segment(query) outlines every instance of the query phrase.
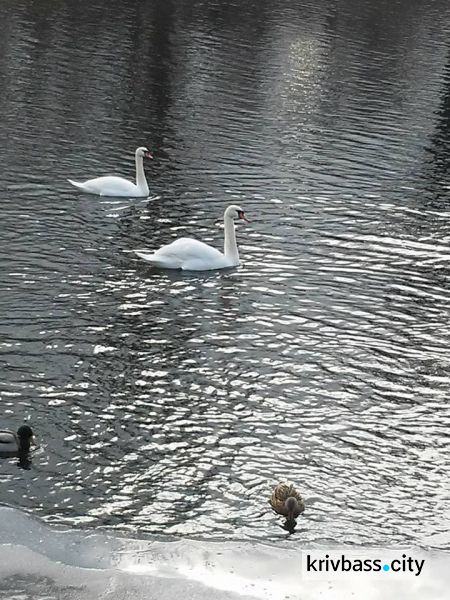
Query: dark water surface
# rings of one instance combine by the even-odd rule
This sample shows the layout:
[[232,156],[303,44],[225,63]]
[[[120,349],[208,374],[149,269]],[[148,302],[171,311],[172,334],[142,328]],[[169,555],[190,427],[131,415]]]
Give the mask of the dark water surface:
[[[447,0],[302,0],[198,1],[6,0],[0,4],[0,189],[1,195],[0,274],[1,427],[15,428],[28,418],[42,441],[29,472],[17,468],[15,460],[0,462],[0,502],[27,510],[49,521],[75,526],[116,528],[132,535],[162,533],[212,539],[276,539],[285,536],[266,504],[271,486],[282,478],[296,481],[307,499],[307,513],[297,540],[378,545],[404,543],[449,548],[450,332],[450,144],[450,6]],[[152,271],[132,254],[134,248],[154,248],[184,234],[222,246],[220,219],[226,204],[239,201],[253,222],[237,231],[243,266],[227,272],[183,274]],[[65,181],[112,173],[133,177],[133,149],[143,143],[154,151],[155,160],[146,166],[151,199],[115,199],[81,195]]]

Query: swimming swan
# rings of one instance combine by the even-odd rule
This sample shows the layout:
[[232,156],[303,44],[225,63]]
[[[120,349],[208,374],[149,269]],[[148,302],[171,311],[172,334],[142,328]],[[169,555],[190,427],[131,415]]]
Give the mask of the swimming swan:
[[27,425],[22,425],[16,433],[6,430],[0,431],[0,457],[5,458],[14,457],[20,455],[26,454],[29,452],[30,446],[33,441],[33,430]]
[[243,209],[236,205],[229,205],[225,211],[224,220],[225,237],[224,242],[224,253],[200,241],[189,238],[180,238],[152,253],[148,253],[140,251],[134,251],[137,255],[155,267],[167,269],[177,269],[197,271],[220,269],[237,266],[240,264],[235,232],[234,219],[241,219],[248,222]]
[[85,192],[102,196],[121,197],[146,197],[150,194],[144,171],[143,162],[143,158],[154,158],[146,147],[138,147],[135,152],[136,176],[136,184],[133,183],[123,178],[115,176],[105,176],[92,179],[82,182],[78,182],[68,179],[71,184]]
[[305,503],[299,492],[295,489],[294,485],[290,484],[280,483],[275,488],[272,493],[271,497],[269,501],[274,511],[286,517],[286,521],[284,526],[288,531],[293,531],[297,523],[296,519],[305,509]]

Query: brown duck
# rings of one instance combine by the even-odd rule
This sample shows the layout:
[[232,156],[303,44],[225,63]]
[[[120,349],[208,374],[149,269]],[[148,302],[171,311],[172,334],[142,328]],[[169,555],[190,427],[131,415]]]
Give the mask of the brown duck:
[[297,523],[296,519],[305,509],[305,504],[303,499],[300,494],[295,488],[293,484],[279,483],[273,491],[269,502],[275,512],[286,517],[286,521],[284,527],[290,531],[293,531]]

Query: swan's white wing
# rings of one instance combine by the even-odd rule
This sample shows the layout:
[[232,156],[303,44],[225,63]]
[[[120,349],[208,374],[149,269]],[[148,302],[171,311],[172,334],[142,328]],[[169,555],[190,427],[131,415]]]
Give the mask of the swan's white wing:
[[189,238],[179,238],[173,242],[160,248],[160,249],[155,252],[155,255],[170,255],[172,256],[176,255],[185,260],[198,259],[208,259],[206,258],[215,259],[223,256],[222,253],[215,248],[195,239]]
[[223,254],[216,249],[204,243],[194,239],[188,238],[180,238],[152,253],[145,253],[136,251],[136,254],[152,264],[161,268],[167,268],[189,270],[206,270],[217,269],[231,266]]
[[72,180],[68,180],[70,183],[83,191],[94,194],[104,196],[123,196],[134,197],[142,195],[135,184],[123,178],[114,176],[104,176],[82,182],[76,182]]

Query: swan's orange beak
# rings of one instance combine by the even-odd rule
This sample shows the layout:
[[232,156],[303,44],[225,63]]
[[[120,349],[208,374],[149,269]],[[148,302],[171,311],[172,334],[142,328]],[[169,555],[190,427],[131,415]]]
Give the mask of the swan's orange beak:
[[240,219],[246,221],[244,222],[250,223],[250,222],[247,218],[244,212],[243,211],[239,213],[239,217]]
[[147,158],[153,159],[153,154],[152,156],[151,152],[145,152],[144,156]]

